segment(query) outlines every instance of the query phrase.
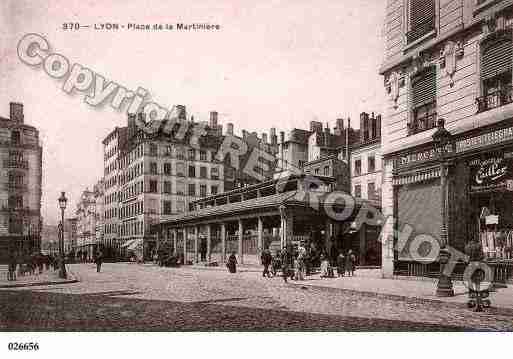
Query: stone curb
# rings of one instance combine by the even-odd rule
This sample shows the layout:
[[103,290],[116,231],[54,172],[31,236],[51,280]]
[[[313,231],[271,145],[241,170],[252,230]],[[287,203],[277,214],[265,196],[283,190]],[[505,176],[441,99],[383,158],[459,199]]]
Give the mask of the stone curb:
[[65,280],[56,280],[36,282],[22,283],[4,284],[0,284],[0,288],[13,288],[28,287],[37,286],[52,285],[67,284],[76,283],[80,281],[76,275],[71,271],[67,268],[67,272],[68,278]]
[[[463,308],[468,309],[466,302],[462,303],[458,302],[450,302],[438,299],[402,295],[396,294],[382,293],[363,290],[330,287],[312,284],[307,284],[295,281],[289,281],[290,284],[297,286],[304,287],[303,289],[307,289],[309,287],[322,290],[331,291],[339,291],[372,297],[417,303],[424,304],[436,304],[461,309]],[[492,306],[487,310],[489,313],[509,315],[513,315],[513,308],[509,307],[498,307],[493,305],[493,296],[492,299]]]

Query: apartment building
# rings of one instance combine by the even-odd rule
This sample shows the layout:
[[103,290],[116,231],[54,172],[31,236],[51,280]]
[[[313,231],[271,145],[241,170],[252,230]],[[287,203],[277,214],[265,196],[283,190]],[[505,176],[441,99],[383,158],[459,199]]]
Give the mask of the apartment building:
[[39,140],[39,133],[38,129],[25,123],[24,118],[23,105],[19,103],[10,103],[10,118],[0,118],[0,165],[2,169],[0,176],[0,262],[7,261],[10,251],[15,251],[19,253],[30,253],[40,250],[41,244],[41,223],[42,147]]
[[[501,258],[506,254],[513,227],[511,160],[513,156],[513,98],[511,89],[513,61],[512,41],[513,11],[511,1],[481,0],[388,0],[385,23],[385,59],[380,71],[384,78],[385,89],[389,96],[383,118],[383,154],[384,166],[382,196],[383,213],[397,219],[396,230],[409,223],[415,228],[409,241],[399,248],[391,240],[383,244],[383,274],[388,277],[405,268],[404,263],[413,263],[411,253],[418,249],[418,256],[429,258],[429,248],[413,248],[412,240],[416,233],[427,233],[436,238],[441,246],[449,246],[463,251],[466,244],[473,239],[481,239],[486,253],[495,258]],[[433,134],[448,130],[447,142],[435,147]],[[385,227],[385,235],[392,235],[394,228],[393,221],[388,221]],[[488,216],[493,214],[493,222],[487,221]],[[504,241],[495,240],[504,237]]]

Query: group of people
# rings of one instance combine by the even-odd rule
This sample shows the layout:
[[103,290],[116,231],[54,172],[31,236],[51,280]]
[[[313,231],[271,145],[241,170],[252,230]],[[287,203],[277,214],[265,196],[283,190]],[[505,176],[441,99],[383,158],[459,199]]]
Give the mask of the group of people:
[[336,267],[337,269],[337,277],[344,277],[347,271],[347,276],[354,276],[356,265],[356,257],[351,249],[347,251],[346,256],[341,251],[336,258],[336,264],[334,260],[330,263],[328,256],[321,255],[321,278],[325,278],[334,277],[334,272],[333,268]]
[[315,267],[320,266],[320,274],[321,278],[334,277],[334,268],[337,268],[338,277],[343,277],[347,271],[347,276],[354,276],[356,264],[356,257],[351,249],[344,255],[342,251],[334,258],[330,262],[330,257],[322,252],[317,258],[314,251],[306,249],[302,242],[295,250],[289,245],[276,253],[273,257],[269,248],[263,250],[261,256],[261,262],[264,268],[261,276],[269,278],[275,276],[280,269],[285,283],[290,278],[296,280],[304,280],[308,274],[309,276]]
[[16,281],[18,276],[35,275],[42,274],[44,269],[49,270],[51,265],[55,270],[57,267],[58,259],[50,255],[45,255],[36,252],[31,255],[25,254],[18,254],[11,252],[9,256],[8,271],[8,281]]

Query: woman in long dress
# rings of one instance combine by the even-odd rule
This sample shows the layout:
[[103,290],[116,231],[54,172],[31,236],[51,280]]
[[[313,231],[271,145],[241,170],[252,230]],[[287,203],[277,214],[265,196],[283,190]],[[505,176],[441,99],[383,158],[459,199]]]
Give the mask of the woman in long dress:
[[228,259],[227,266],[230,273],[236,273],[236,269],[237,261],[236,257],[235,252],[232,252]]
[[323,278],[328,277],[328,274],[329,262],[327,258],[323,253],[320,257],[321,263],[320,269],[321,271],[320,275],[322,279]]

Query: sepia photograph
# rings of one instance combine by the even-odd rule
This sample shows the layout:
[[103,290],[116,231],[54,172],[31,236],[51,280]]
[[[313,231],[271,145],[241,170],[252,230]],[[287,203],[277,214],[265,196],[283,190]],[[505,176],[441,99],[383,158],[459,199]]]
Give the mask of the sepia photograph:
[[129,358],[156,355],[198,357],[324,356],[409,357],[507,355],[513,324],[513,0],[284,0],[246,1],[222,0],[39,0],[0,0],[0,353],[8,359],[26,351],[37,357],[115,355]]

